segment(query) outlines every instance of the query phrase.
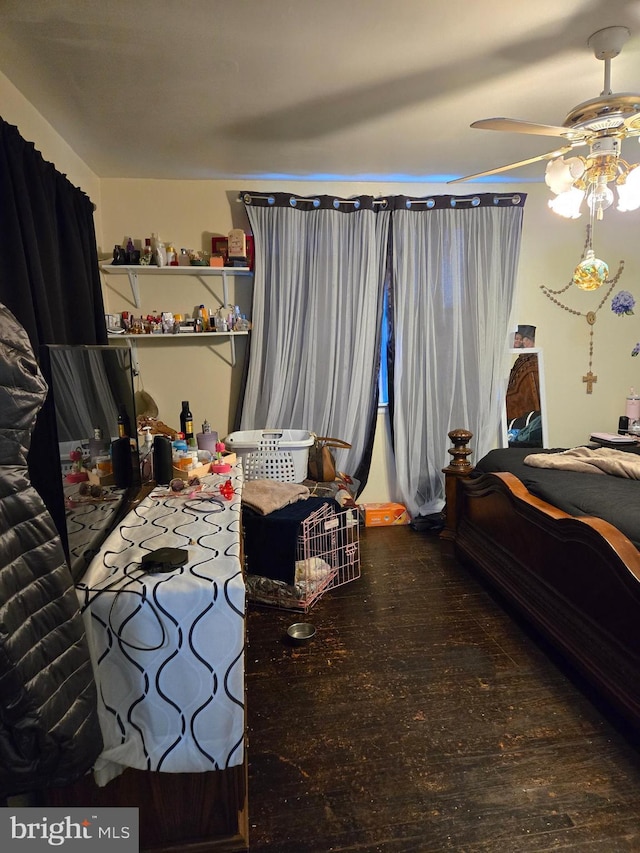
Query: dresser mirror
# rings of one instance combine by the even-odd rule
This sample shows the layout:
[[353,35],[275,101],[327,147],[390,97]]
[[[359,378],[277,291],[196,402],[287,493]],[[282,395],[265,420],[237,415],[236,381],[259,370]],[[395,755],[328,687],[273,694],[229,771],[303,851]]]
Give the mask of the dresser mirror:
[[[40,366],[49,388],[46,401],[39,415],[29,458],[29,466],[32,483],[42,496],[56,524],[75,580],[82,576],[92,558],[112,528],[127,511],[140,489],[140,474],[137,449],[136,419],[131,351],[127,348],[100,346],[68,346],[48,345],[41,348]],[[126,453],[124,468],[113,469],[124,446]]]
[[520,348],[510,348],[510,371],[507,384],[505,409],[506,443],[514,447],[545,447],[547,443],[547,427],[543,356],[541,348]]

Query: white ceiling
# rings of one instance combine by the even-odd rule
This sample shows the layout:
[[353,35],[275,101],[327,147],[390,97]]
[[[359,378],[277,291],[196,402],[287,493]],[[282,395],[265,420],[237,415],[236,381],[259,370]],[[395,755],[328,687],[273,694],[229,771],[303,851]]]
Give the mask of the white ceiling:
[[[586,42],[591,34],[604,26],[623,25],[631,29],[631,38],[612,65],[613,91],[640,92],[640,2],[633,0],[284,0],[0,0],[0,69],[99,177],[195,179],[237,178],[434,181],[465,175],[544,153],[558,147],[558,139],[470,129],[470,121],[499,115],[558,126],[574,105],[599,95],[603,89],[604,63],[595,59]],[[543,163],[504,174],[503,178],[514,182],[542,178]],[[635,163],[640,157],[623,149],[623,156]]]

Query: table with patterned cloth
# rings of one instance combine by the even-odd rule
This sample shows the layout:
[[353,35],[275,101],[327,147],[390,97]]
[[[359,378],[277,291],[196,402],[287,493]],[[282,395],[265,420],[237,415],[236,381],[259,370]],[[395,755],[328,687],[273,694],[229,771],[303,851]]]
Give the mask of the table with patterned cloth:
[[[238,463],[228,475],[210,475],[202,479],[202,492],[171,493],[166,487],[157,487],[115,527],[76,587],[86,627],[98,691],[99,714],[105,747],[93,770],[97,785],[104,785],[127,767],[164,772],[203,772],[236,766],[243,762],[245,745],[244,665],[245,629],[245,588],[241,564],[241,519],[242,467]],[[141,559],[148,554],[168,547],[186,551],[184,565],[168,571],[147,570]],[[225,498],[219,487],[230,479],[234,496]]]

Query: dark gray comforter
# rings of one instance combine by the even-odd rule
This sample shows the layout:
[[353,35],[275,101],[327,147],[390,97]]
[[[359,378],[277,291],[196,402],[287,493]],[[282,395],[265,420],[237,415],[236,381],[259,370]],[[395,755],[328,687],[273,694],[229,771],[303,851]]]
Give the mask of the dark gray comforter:
[[[509,472],[516,475],[532,494],[575,516],[596,516],[608,521],[621,531],[640,549],[640,481],[610,476],[537,468],[524,464],[525,456],[541,450],[528,448],[509,448],[491,451],[476,464],[474,474],[498,472]],[[639,454],[640,448],[635,446],[623,449]],[[551,450],[542,452],[558,452]]]

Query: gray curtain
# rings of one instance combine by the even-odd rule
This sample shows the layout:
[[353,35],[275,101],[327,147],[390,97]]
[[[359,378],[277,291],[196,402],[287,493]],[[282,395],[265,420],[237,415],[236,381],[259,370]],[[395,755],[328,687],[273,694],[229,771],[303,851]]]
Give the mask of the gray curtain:
[[367,197],[340,200],[333,197],[298,198],[276,193],[270,196],[243,193],[255,243],[253,323],[248,371],[239,429],[294,428],[337,437],[352,444],[352,449],[336,452],[337,467],[361,481],[365,480],[376,413],[382,300],[390,216],[387,205]]
[[413,517],[439,512],[445,503],[442,469],[449,463],[447,434],[452,428],[465,427],[473,432],[476,459],[499,443],[507,366],[509,321],[515,288],[525,195],[487,195],[458,197],[442,196],[425,199],[395,199],[392,226],[393,252],[392,365],[392,424],[399,496]]
[[50,347],[50,357],[51,376],[59,441],[81,441],[91,438],[96,427],[100,428],[105,439],[110,440],[118,437],[118,422],[119,405],[131,402],[133,392],[131,385],[131,357],[129,349],[118,347],[91,348],[81,347]]

